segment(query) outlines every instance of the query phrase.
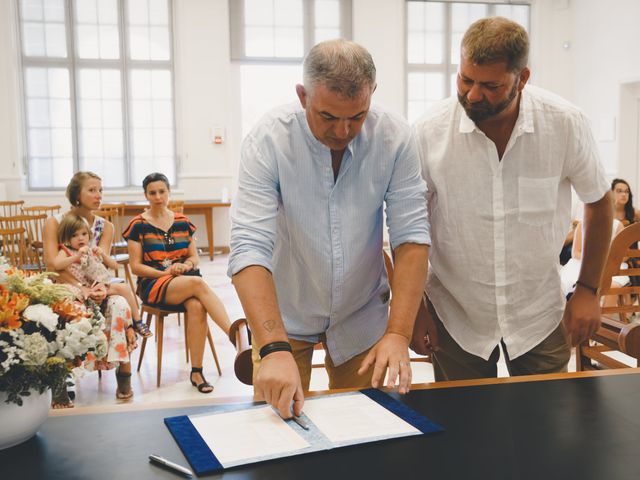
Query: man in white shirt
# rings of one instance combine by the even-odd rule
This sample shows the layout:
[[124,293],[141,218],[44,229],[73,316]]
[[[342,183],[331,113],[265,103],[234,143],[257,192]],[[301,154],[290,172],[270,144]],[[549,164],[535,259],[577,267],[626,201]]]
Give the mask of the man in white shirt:
[[[597,290],[611,235],[612,208],[609,190],[587,120],[577,108],[549,92],[526,85],[530,75],[527,65],[529,44],[527,33],[521,26],[500,16],[476,21],[463,36],[456,96],[439,103],[414,126],[428,189],[428,206],[432,239],[426,301],[417,318],[411,348],[424,355],[432,351],[436,380],[496,377],[500,343],[511,375],[518,375],[566,371],[571,346],[587,339],[601,323]],[[558,257],[570,219],[572,186],[584,204],[584,259],[575,294],[566,304],[560,286]]]

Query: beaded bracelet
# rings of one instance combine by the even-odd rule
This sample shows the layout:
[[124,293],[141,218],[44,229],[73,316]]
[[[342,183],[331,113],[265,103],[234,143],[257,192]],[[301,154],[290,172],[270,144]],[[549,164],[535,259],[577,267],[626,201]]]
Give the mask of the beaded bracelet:
[[260,350],[259,354],[261,359],[270,354],[279,351],[283,351],[292,352],[292,348],[289,342],[283,341],[277,341],[275,342],[269,343],[263,346]]

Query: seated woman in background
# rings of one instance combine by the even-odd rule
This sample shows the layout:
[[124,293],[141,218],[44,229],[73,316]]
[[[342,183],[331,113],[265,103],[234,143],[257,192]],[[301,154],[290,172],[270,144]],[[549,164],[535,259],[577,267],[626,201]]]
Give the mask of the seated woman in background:
[[625,227],[632,223],[637,222],[640,218],[640,212],[634,209],[633,204],[633,196],[628,183],[624,180],[616,177],[611,184],[611,189],[613,193],[614,203],[614,218],[618,219]]
[[[94,214],[93,211],[99,209],[102,198],[102,183],[100,177],[91,172],[77,172],[72,178],[66,190],[66,195],[71,205],[70,211],[50,217],[45,221],[43,233],[44,259],[48,269],[59,274],[56,281],[70,284],[78,288],[82,297],[91,299],[100,306],[106,320],[105,331],[108,341],[107,357],[84,363],[86,368],[99,370],[116,368],[117,389],[116,396],[119,400],[132,398],[131,379],[130,349],[135,348],[135,333],[132,328],[132,314],[126,299],[119,295],[108,295],[104,284],[97,284],[90,287],[80,284],[69,272],[54,268],[59,251],[58,228],[66,214],[73,214],[84,220],[89,227],[91,236],[90,246],[99,248],[101,256],[107,256],[110,251],[114,229],[111,223]],[[54,408],[74,406],[68,398],[54,398]]]
[[222,303],[201,277],[198,267],[199,258],[193,237],[195,227],[184,214],[171,212],[167,207],[169,201],[170,187],[167,177],[160,173],[152,173],[143,180],[144,195],[149,202],[149,208],[143,213],[133,218],[123,234],[128,243],[128,248],[132,272],[138,277],[138,293],[145,304],[184,305],[188,315],[187,333],[192,367],[190,378],[192,384],[202,393],[210,393],[214,387],[207,382],[202,373],[203,354],[207,331],[207,312],[222,330],[228,335],[230,323],[227,313]]
[[[572,252],[572,258],[561,269],[561,281],[563,294],[566,296],[573,291],[580,272],[582,252],[582,222],[580,221],[576,224]],[[620,287],[629,283],[631,279],[627,276],[617,276],[612,279],[612,287]],[[624,229],[623,223],[614,218],[612,228],[612,240],[618,233]],[[607,296],[605,306],[615,306],[616,298]],[[627,269],[628,267],[626,263],[621,264],[621,269]]]

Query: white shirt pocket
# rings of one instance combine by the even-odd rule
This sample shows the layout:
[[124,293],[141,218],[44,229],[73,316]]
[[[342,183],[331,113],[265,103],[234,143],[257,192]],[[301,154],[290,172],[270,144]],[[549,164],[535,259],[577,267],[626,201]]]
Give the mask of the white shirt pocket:
[[552,222],[557,206],[558,188],[560,176],[543,178],[518,177],[518,198],[519,202],[518,217],[519,221],[530,225],[539,226]]

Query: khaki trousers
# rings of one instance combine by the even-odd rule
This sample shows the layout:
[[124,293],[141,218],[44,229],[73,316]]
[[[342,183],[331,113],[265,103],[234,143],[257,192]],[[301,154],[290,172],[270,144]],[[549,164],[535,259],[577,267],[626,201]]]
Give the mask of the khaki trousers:
[[[325,360],[325,367],[328,373],[330,389],[339,388],[367,388],[371,387],[371,379],[373,372],[373,368],[371,368],[362,375],[357,374],[361,364],[368,353],[369,349],[357,355],[339,366],[335,366],[328,352],[327,347],[323,340],[322,343],[326,353]],[[293,339],[289,339],[293,352],[292,352],[300,373],[302,389],[307,392],[309,389],[312,367],[312,357],[315,344]],[[253,375],[253,380],[254,386],[260,365],[259,349],[255,343],[252,347]]]
[[[497,364],[500,354],[500,349],[497,345],[489,359],[485,360],[462,349],[448,333],[435,312],[433,306],[429,302],[429,310],[437,326],[440,351],[433,353],[433,366],[436,381],[442,381],[484,378],[497,377]],[[513,360],[509,358],[504,341],[500,342],[510,376],[519,376],[537,374],[566,372],[571,350],[564,326],[561,322],[558,327],[546,338],[530,351]]]

